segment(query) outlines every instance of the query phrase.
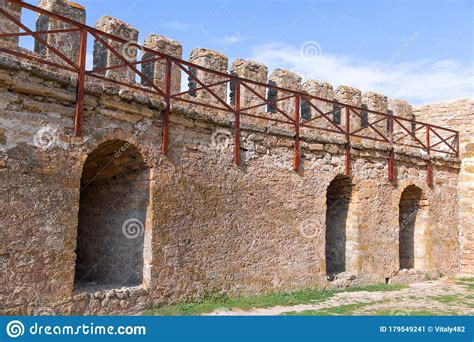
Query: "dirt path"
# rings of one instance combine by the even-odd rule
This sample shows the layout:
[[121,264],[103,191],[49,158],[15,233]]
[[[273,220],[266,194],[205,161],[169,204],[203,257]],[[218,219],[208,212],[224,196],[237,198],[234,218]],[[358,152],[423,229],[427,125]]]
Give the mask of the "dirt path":
[[217,310],[207,315],[278,315],[290,313],[295,314],[301,313],[306,314],[337,314],[370,315],[378,314],[385,315],[443,314],[448,315],[474,315],[474,290],[469,290],[468,285],[454,279],[442,279],[438,280],[411,284],[406,288],[397,291],[371,292],[362,291],[356,292],[341,292],[326,300],[312,304],[305,304],[290,306],[278,306],[267,308],[254,309],[249,311],[245,311],[237,309],[229,310]]

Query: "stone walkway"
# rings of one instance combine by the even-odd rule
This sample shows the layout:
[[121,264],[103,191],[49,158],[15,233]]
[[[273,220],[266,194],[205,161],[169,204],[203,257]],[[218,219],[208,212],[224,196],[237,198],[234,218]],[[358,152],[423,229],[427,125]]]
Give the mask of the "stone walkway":
[[467,284],[461,284],[457,279],[444,279],[411,284],[406,288],[396,291],[374,292],[361,291],[357,292],[341,292],[326,300],[312,304],[305,304],[290,306],[277,306],[269,308],[262,308],[245,311],[237,309],[229,310],[217,310],[207,315],[246,315],[250,316],[259,315],[280,315],[290,312],[295,313],[310,310],[324,310],[351,304],[362,304],[351,314],[356,315],[371,315],[375,314],[394,315],[410,315],[414,312],[421,312],[425,311],[448,315],[474,315],[474,291],[468,289]]

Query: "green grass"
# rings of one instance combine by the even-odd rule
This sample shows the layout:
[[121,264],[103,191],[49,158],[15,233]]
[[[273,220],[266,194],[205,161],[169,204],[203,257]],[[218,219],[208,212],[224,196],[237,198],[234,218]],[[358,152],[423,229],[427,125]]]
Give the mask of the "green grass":
[[368,303],[359,303],[342,305],[334,307],[326,308],[319,310],[307,310],[299,312],[286,312],[281,315],[296,316],[329,316],[333,315],[340,316],[348,316],[353,314],[357,310],[365,307],[380,302],[372,302]]
[[245,310],[255,308],[264,308],[279,305],[289,306],[298,304],[315,302],[324,300],[334,295],[335,291],[316,289],[310,289],[301,291],[289,293],[282,292],[259,296],[237,297],[230,298],[225,295],[208,294],[196,302],[185,302],[153,309],[146,311],[144,315],[164,315],[169,316],[192,315],[198,315],[204,313],[211,312],[217,309],[228,310],[235,308]]
[[459,278],[457,282],[458,284],[466,286],[468,290],[473,290],[474,292],[474,278]]
[[474,308],[474,295],[468,294],[470,295],[453,295],[437,296],[433,296],[427,297],[431,300],[432,300],[446,304],[462,305],[466,306],[470,308]]
[[454,311],[450,310],[442,311],[420,310],[410,310],[402,309],[398,310],[394,309],[386,309],[384,310],[379,310],[370,313],[370,315],[381,316],[455,316],[459,314]]
[[431,300],[437,301],[443,303],[456,303],[462,301],[462,296],[458,295],[446,295],[442,296],[429,296],[428,298]]
[[224,294],[208,293],[198,300],[193,302],[184,302],[152,309],[145,311],[144,315],[184,316],[197,315],[211,312],[217,309],[224,310],[229,310],[236,309],[247,310],[255,308],[265,308],[279,305],[284,306],[288,306],[313,303],[325,300],[332,296],[337,292],[348,291],[354,292],[355,291],[392,291],[402,289],[404,285],[377,284],[368,286],[349,288],[339,291],[316,289],[310,289],[291,293],[283,292],[276,293],[258,296],[236,297],[228,297]]

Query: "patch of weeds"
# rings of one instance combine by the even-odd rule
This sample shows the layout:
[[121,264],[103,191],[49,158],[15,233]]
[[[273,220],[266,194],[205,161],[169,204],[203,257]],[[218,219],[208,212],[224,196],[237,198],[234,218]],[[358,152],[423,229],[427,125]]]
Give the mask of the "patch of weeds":
[[166,315],[164,316],[198,315],[211,312],[217,309],[224,310],[230,310],[234,309],[249,310],[255,308],[264,308],[276,306],[289,306],[301,304],[308,304],[325,300],[339,292],[349,292],[366,291],[370,292],[383,291],[396,291],[405,288],[407,285],[397,284],[388,284],[383,283],[379,284],[357,287],[346,288],[338,291],[319,289],[311,289],[294,292],[281,292],[258,296],[238,297],[229,297],[223,293],[213,292],[205,293],[200,299],[193,301],[188,301],[172,305],[165,306],[144,311],[144,315]]
[[462,296],[460,295],[444,295],[440,296],[430,296],[426,298],[430,298],[428,299],[436,301],[443,303],[454,303],[459,302],[462,300]]
[[462,285],[467,287],[467,289],[471,291],[471,290],[474,291],[474,278],[459,278],[457,282],[457,284]]
[[371,302],[367,303],[359,303],[342,305],[334,307],[325,308],[320,310],[307,310],[299,312],[294,312],[296,311],[282,313],[281,315],[296,316],[349,316],[353,314],[357,310],[365,307],[369,305],[377,303],[378,302]]
[[231,298],[221,294],[205,294],[199,300],[192,302],[185,302],[173,305],[170,305],[152,309],[145,312],[144,315],[165,315],[169,316],[192,315],[196,315],[211,312],[217,309],[226,310],[230,310],[234,308],[245,310],[256,308],[265,308],[280,305],[287,306],[322,301],[334,295],[335,291],[316,289],[311,289],[290,293],[282,292],[258,296],[238,297]]

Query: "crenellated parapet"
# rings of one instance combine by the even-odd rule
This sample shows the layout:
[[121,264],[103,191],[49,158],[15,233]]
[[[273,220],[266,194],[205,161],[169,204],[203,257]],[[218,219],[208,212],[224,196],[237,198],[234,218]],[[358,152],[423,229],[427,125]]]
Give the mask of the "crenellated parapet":
[[[411,145],[414,143],[414,139],[410,136],[408,132],[416,133],[416,125],[414,121],[415,119],[412,106],[407,102],[403,100],[397,99],[389,99],[388,104],[388,108],[391,113],[396,116],[405,119],[394,123],[393,132],[394,141],[401,144],[407,145]],[[421,140],[424,141],[424,137],[421,137]]]
[[[265,84],[267,83],[268,71],[267,67],[263,64],[253,61],[241,59],[236,59],[232,64],[230,73],[239,77]],[[263,102],[262,98],[266,98],[266,87],[252,84],[247,84],[247,86],[254,90],[259,96],[258,96],[244,86],[241,86],[240,91],[240,107],[244,112],[254,114],[265,112],[265,106],[261,106],[255,107]],[[231,85],[231,91],[230,96],[231,104],[235,104],[235,81]],[[246,108],[253,107],[255,108],[246,109]]]
[[[117,51],[118,55],[113,53],[106,45],[97,38],[94,43],[94,53],[93,57],[94,63],[94,68],[107,68],[123,64],[125,60],[129,62],[136,62],[137,58],[137,50],[136,45],[138,41],[139,31],[132,26],[118,19],[108,16],[102,16],[95,25],[98,30],[120,37],[128,42],[124,44],[117,41],[100,36],[106,43]],[[136,73],[126,66],[121,68],[108,70],[98,73],[110,78],[125,83],[135,83]]]
[[[387,100],[387,96],[373,92],[361,92],[358,88],[342,85],[335,88],[329,83],[316,80],[303,80],[301,76],[291,71],[280,69],[269,70],[264,64],[240,58],[233,61],[229,70],[229,60],[223,53],[204,48],[196,48],[191,51],[188,62],[183,60],[183,47],[178,41],[153,33],[146,37],[141,47],[138,42],[139,33],[136,28],[116,18],[104,15],[96,24],[96,28],[106,34],[97,33],[94,29],[71,24],[42,13],[37,16],[36,31],[66,30],[75,27],[75,32],[56,32],[35,37],[35,52],[18,46],[18,38],[5,37],[0,42],[23,52],[27,58],[35,60],[36,66],[45,66],[37,60],[52,60],[56,63],[66,63],[58,55],[58,51],[77,64],[80,50],[80,29],[84,29],[90,42],[94,40],[94,51],[85,51],[81,67],[74,65],[65,70],[82,73],[87,83],[95,77],[105,82],[116,81],[116,88],[125,87],[133,89],[131,93],[150,101],[174,102],[166,109],[201,110],[221,114],[228,119],[234,118],[236,103],[236,76],[240,78],[239,106],[242,120],[267,125],[276,123],[290,133],[298,129],[283,114],[294,119],[296,110],[300,113],[300,130],[306,132],[312,129],[314,134],[332,138],[336,134],[341,138],[356,143],[363,141],[370,143],[375,139],[387,142],[391,121],[385,116],[392,114],[405,119],[403,126],[413,132],[416,128],[411,106],[403,100]],[[41,0],[38,7],[84,24],[87,12],[81,5],[65,0]],[[21,16],[21,6],[5,0],[0,0],[0,6],[18,20]],[[166,89],[166,57],[154,54],[152,50],[170,57],[171,62],[170,88],[171,96],[169,101],[164,93]],[[393,128],[394,139],[402,138],[411,143],[410,135],[395,121]],[[19,27],[0,15],[1,30],[16,33]],[[93,70],[88,66],[83,70],[85,56],[93,55]],[[58,66],[50,63],[45,69],[58,72]],[[426,139],[426,133],[421,129],[417,133],[421,140]],[[188,87],[182,87],[182,76],[188,78]],[[347,112],[350,122],[350,130],[346,126]],[[296,108],[296,98],[300,98],[300,107]],[[106,33],[120,38],[115,40]],[[348,112],[345,104],[352,106]],[[376,133],[373,128],[377,129],[381,134]],[[376,114],[369,111],[381,112]]]
[[[77,63],[79,56],[80,32],[65,32],[53,34],[43,35],[40,37],[50,45],[75,63]],[[84,7],[76,3],[70,2],[66,0],[41,0],[38,6],[48,11],[68,18],[81,23],[85,23],[86,19],[86,12]],[[67,29],[74,28],[69,24],[43,14],[39,14],[36,23],[36,31],[45,31]],[[37,40],[35,40],[35,52],[41,55],[42,57],[51,59],[63,64],[67,63],[53,51]]]
[[[332,101],[334,100],[334,91],[333,87],[330,83],[314,80],[309,80],[303,83],[301,90],[309,95],[325,99]],[[302,119],[307,120],[321,114],[317,110],[308,103],[309,102],[315,106],[324,113],[330,112],[333,108],[333,104],[330,102],[322,101],[314,99],[310,101],[302,101],[301,115]],[[326,120],[320,120],[320,122],[325,122],[327,125],[328,121]]]
[[[196,48],[191,51],[189,62],[190,62],[199,66],[220,72],[227,73],[228,67],[228,58],[222,53],[208,49],[202,48]],[[189,81],[189,89],[192,89],[191,95],[197,99],[204,100],[214,105],[218,105],[222,106],[216,98],[211,95],[207,90],[198,90],[201,86],[197,81],[190,76],[188,79]],[[225,78],[209,72],[196,68],[189,68],[190,73],[206,85],[211,85],[220,82],[225,81]],[[222,99],[227,99],[227,83],[217,85],[209,88]]]
[[[392,114],[392,113],[388,111],[388,102],[387,97],[381,94],[373,92],[366,92],[362,94],[361,107],[369,110],[376,111],[381,113]],[[368,123],[371,123],[373,127],[377,129],[381,134],[386,134],[389,130],[389,121],[382,115],[367,112],[367,114],[362,115],[361,126],[368,126]],[[368,130],[370,136],[375,137],[379,139],[381,138],[374,130],[370,129]],[[365,117],[367,117],[368,122],[367,120],[364,124]]]
[[[183,48],[181,44],[176,41],[157,34],[150,34],[145,40],[143,46],[152,50],[166,54],[179,59],[182,59]],[[164,60],[160,60],[158,61],[146,62],[142,64],[142,70],[145,76],[152,81],[161,89],[165,89],[166,61]],[[171,92],[176,93],[180,92],[181,86],[181,69],[173,63],[171,73]],[[156,58],[157,56],[148,52],[144,52],[142,56],[142,61],[144,61]],[[148,85],[147,81],[142,79],[142,84]]]
[[414,120],[413,107],[406,101],[398,99],[389,99],[388,102],[388,108],[393,114],[394,115],[411,121]]
[[[362,94],[360,90],[354,87],[342,85],[337,87],[335,94],[335,100],[341,103],[355,106],[360,107],[362,98]],[[345,113],[341,110],[337,110],[333,115],[334,121],[344,127],[346,126]],[[351,113],[350,116],[351,120],[350,127],[353,129],[359,128],[361,125],[360,119],[356,117]],[[338,105],[334,105],[334,109],[338,107]]]
[[[0,0],[0,8],[5,9],[7,13],[17,20],[20,20],[21,16],[21,7],[16,4],[9,2],[5,0]],[[8,33],[19,33],[19,27],[10,20],[4,16],[0,14],[0,28],[1,32]],[[19,37],[10,37],[8,38],[0,38],[0,46],[14,47],[18,46],[19,41]]]
[[[301,90],[302,77],[297,74],[291,71],[277,68],[278,69],[274,69],[269,78],[268,84],[271,86],[275,86],[292,90]],[[286,92],[275,89],[268,89],[268,100],[273,101],[282,100],[273,104],[269,105],[267,111],[271,113],[276,113],[278,112],[277,108],[286,113],[290,115],[294,113],[295,105],[295,99],[293,98],[283,100],[282,99],[292,95]]]

